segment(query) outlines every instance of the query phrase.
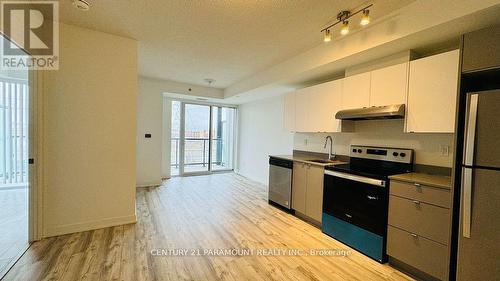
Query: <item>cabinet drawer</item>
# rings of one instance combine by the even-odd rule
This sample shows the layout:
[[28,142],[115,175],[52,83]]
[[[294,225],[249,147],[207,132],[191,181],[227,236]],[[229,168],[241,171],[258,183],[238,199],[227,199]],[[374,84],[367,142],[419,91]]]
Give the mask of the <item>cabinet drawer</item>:
[[387,248],[388,255],[416,268],[424,272],[445,281],[447,274],[447,254],[448,248],[445,246],[435,242],[419,236],[415,236],[408,232],[388,225]]
[[448,245],[450,226],[450,210],[444,208],[431,205],[417,201],[414,201],[392,195],[390,195],[389,202],[389,211],[388,224],[408,231],[441,243],[447,245]]
[[424,185],[416,183],[409,183],[391,180],[390,185],[390,194],[399,196],[404,197],[410,199],[432,204],[447,208],[451,208],[451,194],[450,190],[443,189]]

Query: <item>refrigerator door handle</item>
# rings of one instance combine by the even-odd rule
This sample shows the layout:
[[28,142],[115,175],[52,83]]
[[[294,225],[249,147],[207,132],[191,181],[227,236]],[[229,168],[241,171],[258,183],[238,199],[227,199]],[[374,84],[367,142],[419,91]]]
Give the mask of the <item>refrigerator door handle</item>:
[[473,169],[464,167],[463,170],[462,189],[463,195],[462,193],[463,198],[462,202],[463,206],[462,207],[462,236],[466,238],[470,238],[471,234],[471,226],[472,204],[472,193]]
[[469,99],[467,117],[467,123],[465,135],[466,137],[465,149],[464,158],[464,165],[468,166],[472,166],[474,163],[475,144],[477,119],[479,94],[470,94]]

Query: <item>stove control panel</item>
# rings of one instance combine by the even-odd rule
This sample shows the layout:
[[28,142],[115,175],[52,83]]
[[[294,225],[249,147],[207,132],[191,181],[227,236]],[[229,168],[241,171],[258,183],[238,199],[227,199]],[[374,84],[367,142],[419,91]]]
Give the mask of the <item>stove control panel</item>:
[[352,157],[368,159],[405,163],[409,164],[413,162],[413,150],[409,149],[394,148],[380,147],[360,146],[356,145],[352,145],[350,155]]

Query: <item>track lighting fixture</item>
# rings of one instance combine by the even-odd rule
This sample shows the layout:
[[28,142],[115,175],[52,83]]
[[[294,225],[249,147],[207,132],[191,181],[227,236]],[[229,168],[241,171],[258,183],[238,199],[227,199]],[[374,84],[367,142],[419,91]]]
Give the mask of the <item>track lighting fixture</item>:
[[358,14],[362,12],[362,16],[360,21],[360,25],[365,26],[370,23],[370,13],[369,9],[374,5],[370,4],[354,12],[346,10],[342,11],[337,14],[337,21],[322,29],[321,30],[322,34],[324,31],[324,35],[323,42],[331,42],[332,38],[331,28],[338,24],[342,22],[342,26],[340,30],[340,35],[347,35],[350,31],[349,23],[349,19]]

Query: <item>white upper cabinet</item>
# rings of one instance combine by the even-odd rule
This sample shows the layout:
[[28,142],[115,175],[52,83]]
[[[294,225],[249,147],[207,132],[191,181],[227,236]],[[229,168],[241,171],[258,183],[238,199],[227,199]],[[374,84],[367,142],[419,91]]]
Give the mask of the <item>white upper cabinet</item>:
[[455,125],[456,100],[459,70],[459,50],[452,51],[416,60],[410,62],[409,82],[406,132],[436,133],[453,133]]
[[324,84],[319,84],[306,88],[302,91],[308,93],[304,97],[304,99],[296,105],[306,109],[307,119],[307,123],[306,127],[301,128],[300,132],[320,132],[323,120],[322,121],[319,112],[321,109],[317,107],[320,105],[320,100],[323,98],[322,91],[324,91]]
[[337,111],[341,110],[341,102],[342,80],[336,80],[325,83],[313,87],[312,98],[312,104],[310,114],[310,121],[313,125],[316,132],[341,132],[340,121],[334,118]]
[[435,133],[454,133],[459,61],[459,50],[453,51],[391,66],[298,90],[284,97],[284,126],[286,130],[296,132],[346,132],[352,130],[347,121],[335,120],[335,114],[340,110],[398,104],[406,104],[406,132]]
[[397,104],[406,104],[407,91],[408,87],[408,62],[375,70],[371,72],[370,106],[381,106]]
[[[295,108],[294,130],[290,131],[303,132],[340,132],[340,121],[335,119],[336,112],[341,109],[341,100],[342,80],[337,80],[301,89],[296,91],[294,100]],[[293,102],[285,100],[285,107]],[[289,117],[285,115],[285,121]],[[290,121],[286,121],[285,123],[290,123]]]
[[347,77],[343,79],[342,100],[342,109],[349,109],[367,107],[369,106],[370,98],[370,79],[372,73],[368,72]]
[[295,98],[295,92],[293,92],[286,95],[285,94],[284,100],[283,121],[284,129],[291,132],[295,131],[295,105],[296,107]]
[[310,123],[309,118],[309,113],[311,109],[312,100],[311,99],[311,92],[312,92],[310,88],[305,88],[295,91],[295,130],[293,131],[300,132],[313,132],[315,128],[312,128],[313,124]]

